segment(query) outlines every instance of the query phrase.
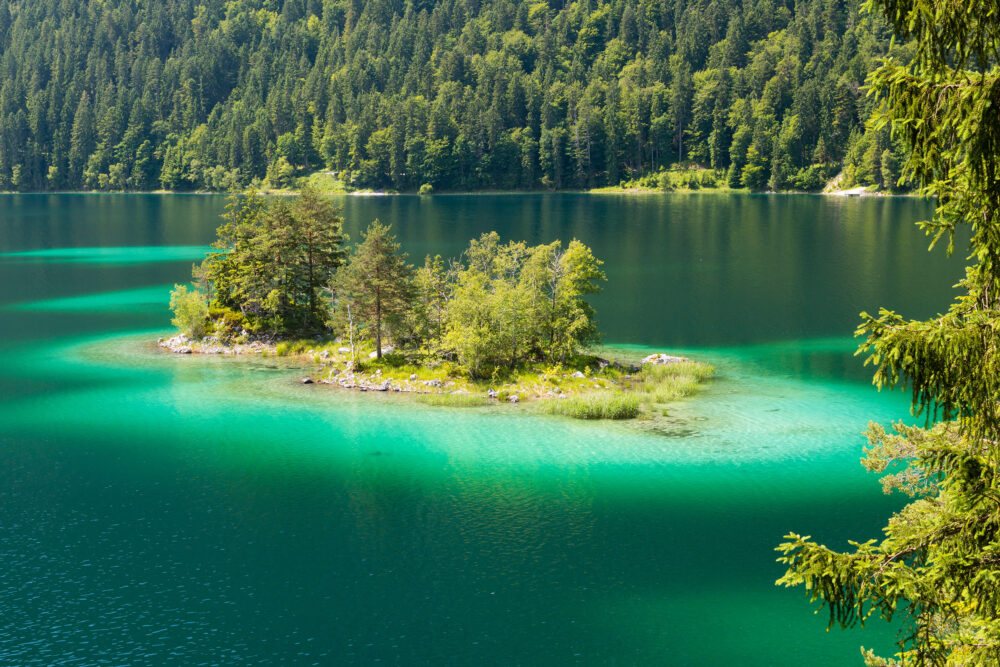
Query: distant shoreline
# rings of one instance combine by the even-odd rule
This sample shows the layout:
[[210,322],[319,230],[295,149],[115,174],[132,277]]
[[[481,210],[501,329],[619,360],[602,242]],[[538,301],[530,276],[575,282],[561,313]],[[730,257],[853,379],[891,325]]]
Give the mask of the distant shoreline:
[[[358,191],[322,191],[321,194],[328,196],[381,197],[429,197],[501,195],[505,196],[566,194],[603,196],[608,195],[650,196],[655,195],[779,195],[783,196],[800,195],[850,198],[899,197],[929,199],[933,198],[917,193],[891,193],[879,191],[869,191],[865,188],[833,191],[806,191],[754,192],[744,189],[732,189],[726,188],[680,189],[669,191],[645,188],[606,187],[587,190],[572,189],[560,190],[494,190],[448,191],[422,195],[416,192]],[[119,191],[67,190],[63,191],[0,191],[0,195],[12,196],[16,195],[27,196],[82,195],[115,196],[140,195],[179,196],[226,196],[232,193],[225,191],[169,191],[165,190],[143,191]],[[299,190],[260,190],[260,194],[270,196],[296,196]]]

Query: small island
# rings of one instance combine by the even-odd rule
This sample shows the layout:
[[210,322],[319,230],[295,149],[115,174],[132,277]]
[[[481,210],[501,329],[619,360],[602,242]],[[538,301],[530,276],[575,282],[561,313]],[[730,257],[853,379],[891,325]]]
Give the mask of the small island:
[[176,353],[275,355],[303,360],[309,372],[302,382],[365,391],[414,393],[421,402],[456,407],[501,403],[534,402],[540,411],[587,419],[628,419],[666,415],[666,404],[694,392],[712,373],[711,367],[677,356],[655,353],[636,363],[611,360],[599,355],[595,312],[585,297],[599,292],[606,277],[591,249],[577,240],[530,246],[524,242],[503,242],[495,231],[473,240],[459,258],[426,257],[420,268],[409,264],[390,228],[374,220],[351,247],[338,210],[315,190],[307,187],[299,197],[266,199],[254,191],[232,196],[212,250],[193,270],[194,286],[176,285],[169,302],[180,334],[158,341],[161,347]]

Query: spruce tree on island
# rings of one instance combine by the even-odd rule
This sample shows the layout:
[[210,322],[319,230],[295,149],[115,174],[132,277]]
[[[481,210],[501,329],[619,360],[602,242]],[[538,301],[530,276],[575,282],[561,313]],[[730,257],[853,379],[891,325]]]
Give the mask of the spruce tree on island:
[[384,327],[387,321],[402,318],[407,313],[413,298],[413,267],[406,263],[407,254],[400,251],[400,245],[391,231],[391,227],[381,224],[376,218],[362,234],[364,240],[354,248],[346,264],[336,273],[332,285],[336,308],[344,310],[351,307],[351,318],[358,318],[371,330],[375,343],[376,358],[382,359]]

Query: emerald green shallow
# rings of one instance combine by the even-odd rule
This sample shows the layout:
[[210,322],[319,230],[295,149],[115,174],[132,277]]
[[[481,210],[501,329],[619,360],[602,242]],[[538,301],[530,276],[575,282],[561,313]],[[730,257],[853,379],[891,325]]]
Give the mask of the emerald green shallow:
[[878,536],[887,514],[899,507],[858,464],[865,423],[907,417],[907,396],[874,392],[850,337],[860,310],[886,305],[916,317],[945,308],[962,262],[926,252],[926,240],[911,224],[931,211],[921,200],[691,195],[628,197],[575,195],[342,198],[351,235],[374,217],[393,224],[414,260],[428,253],[454,254],[485,229],[532,242],[579,237],[607,262],[608,291],[594,299],[608,343],[636,355],[651,350],[677,351],[716,365],[719,377],[699,397],[673,407],[668,425],[656,433],[631,425],[582,423],[528,414],[522,405],[458,410],[422,406],[403,397],[363,395],[298,384],[299,369],[279,361],[166,356],[149,343],[169,329],[168,292],[212,238],[223,197],[46,195],[0,197],[0,599],[0,663],[14,664],[327,664],[333,663],[790,665],[857,665],[859,644],[890,651],[894,630],[877,623],[863,631],[825,633],[826,615],[814,616],[801,591],[776,588],[775,546],[787,530],[807,532],[831,546]]

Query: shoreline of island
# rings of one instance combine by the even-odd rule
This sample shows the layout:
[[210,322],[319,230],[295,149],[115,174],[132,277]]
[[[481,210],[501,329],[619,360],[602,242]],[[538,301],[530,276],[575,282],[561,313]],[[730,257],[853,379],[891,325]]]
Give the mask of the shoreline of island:
[[250,358],[278,358],[303,364],[304,372],[299,382],[304,385],[322,385],[361,392],[411,394],[421,403],[445,407],[474,407],[495,404],[538,404],[540,412],[584,419],[609,419],[613,420],[646,419],[665,416],[668,405],[697,392],[714,374],[713,366],[685,357],[656,352],[637,360],[611,358],[598,346],[562,364],[530,363],[490,380],[473,379],[456,364],[443,359],[423,364],[415,363],[391,347],[384,348],[380,359],[368,346],[353,350],[339,339],[309,340],[281,340],[259,337],[238,342],[225,342],[211,335],[198,340],[179,333],[156,341],[157,346],[163,353]]

